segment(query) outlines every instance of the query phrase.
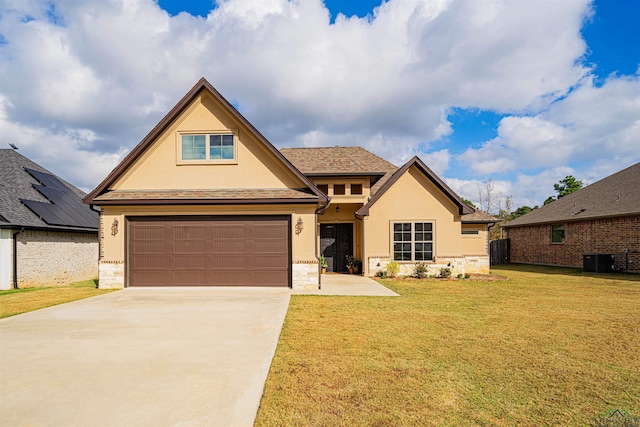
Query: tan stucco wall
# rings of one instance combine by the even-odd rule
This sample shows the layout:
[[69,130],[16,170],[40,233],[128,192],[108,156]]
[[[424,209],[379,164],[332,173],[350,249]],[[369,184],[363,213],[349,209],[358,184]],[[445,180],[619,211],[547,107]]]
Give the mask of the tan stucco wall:
[[[307,187],[295,175],[260,142],[255,139],[248,129],[233,119],[217,101],[207,94],[203,94],[196,99],[159,137],[110,188],[122,190],[184,189],[267,188],[294,188]],[[237,151],[237,163],[227,164],[202,163],[198,164],[179,164],[179,141],[181,132],[226,132],[232,132],[236,135]]]
[[365,257],[388,257],[392,255],[391,227],[394,222],[416,222],[421,221],[434,223],[434,257],[454,257],[462,255],[461,224],[457,206],[415,167],[411,167],[370,209],[370,213],[365,222]]
[[489,253],[488,244],[489,244],[488,233],[486,224],[462,224],[462,230],[476,230],[480,233],[477,235],[461,235],[462,255],[486,255]]
[[[367,202],[371,194],[370,187],[370,178],[346,177],[319,177],[310,179],[315,185],[328,185],[328,191],[327,195],[331,198],[331,204],[352,203],[360,203],[360,207]],[[345,195],[335,195],[333,186],[337,184],[345,185]],[[358,184],[362,185],[362,194],[351,195],[351,184]]]

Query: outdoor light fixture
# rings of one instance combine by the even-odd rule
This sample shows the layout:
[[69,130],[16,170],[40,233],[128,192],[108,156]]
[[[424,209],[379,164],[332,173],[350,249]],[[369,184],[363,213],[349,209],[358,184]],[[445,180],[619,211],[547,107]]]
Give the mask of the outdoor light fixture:
[[111,226],[111,235],[114,236],[118,233],[118,220],[116,219],[115,218]]
[[335,211],[336,213],[340,213],[340,209],[339,205],[336,205]]
[[300,216],[296,223],[295,227],[295,231],[296,235],[299,235],[302,231],[304,227],[303,221],[301,217]]

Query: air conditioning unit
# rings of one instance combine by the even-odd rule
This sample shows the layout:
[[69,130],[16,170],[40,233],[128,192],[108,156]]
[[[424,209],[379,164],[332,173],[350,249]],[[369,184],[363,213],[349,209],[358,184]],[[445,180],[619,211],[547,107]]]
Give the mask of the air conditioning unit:
[[614,272],[615,258],[614,254],[583,254],[583,272],[608,273]]

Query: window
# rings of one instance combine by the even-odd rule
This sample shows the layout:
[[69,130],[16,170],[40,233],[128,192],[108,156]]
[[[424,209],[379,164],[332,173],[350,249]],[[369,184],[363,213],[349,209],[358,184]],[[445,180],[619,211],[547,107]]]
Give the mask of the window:
[[433,224],[429,222],[417,222],[415,223],[408,222],[404,223],[393,223],[393,258],[397,261],[428,261],[433,259]]
[[334,196],[335,195],[345,195],[345,184],[334,184],[333,189]]
[[351,184],[350,188],[351,194],[352,195],[361,195],[362,193],[362,184]]
[[328,184],[319,184],[317,186],[321,192],[323,192],[326,196],[328,193]]
[[479,230],[467,230],[463,229],[462,231],[462,235],[479,235]]
[[233,134],[186,134],[181,136],[181,145],[180,152],[182,161],[227,161],[235,159],[235,139]]
[[551,226],[551,239],[552,243],[564,243],[565,239],[565,228],[564,224],[556,224]]

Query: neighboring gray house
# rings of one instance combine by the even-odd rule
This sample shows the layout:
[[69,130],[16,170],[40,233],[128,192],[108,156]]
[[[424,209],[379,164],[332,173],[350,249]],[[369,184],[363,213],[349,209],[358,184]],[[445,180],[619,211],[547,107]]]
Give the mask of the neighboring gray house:
[[80,201],[84,193],[12,149],[0,149],[0,289],[4,290],[19,287],[63,284],[97,277],[99,215]]

